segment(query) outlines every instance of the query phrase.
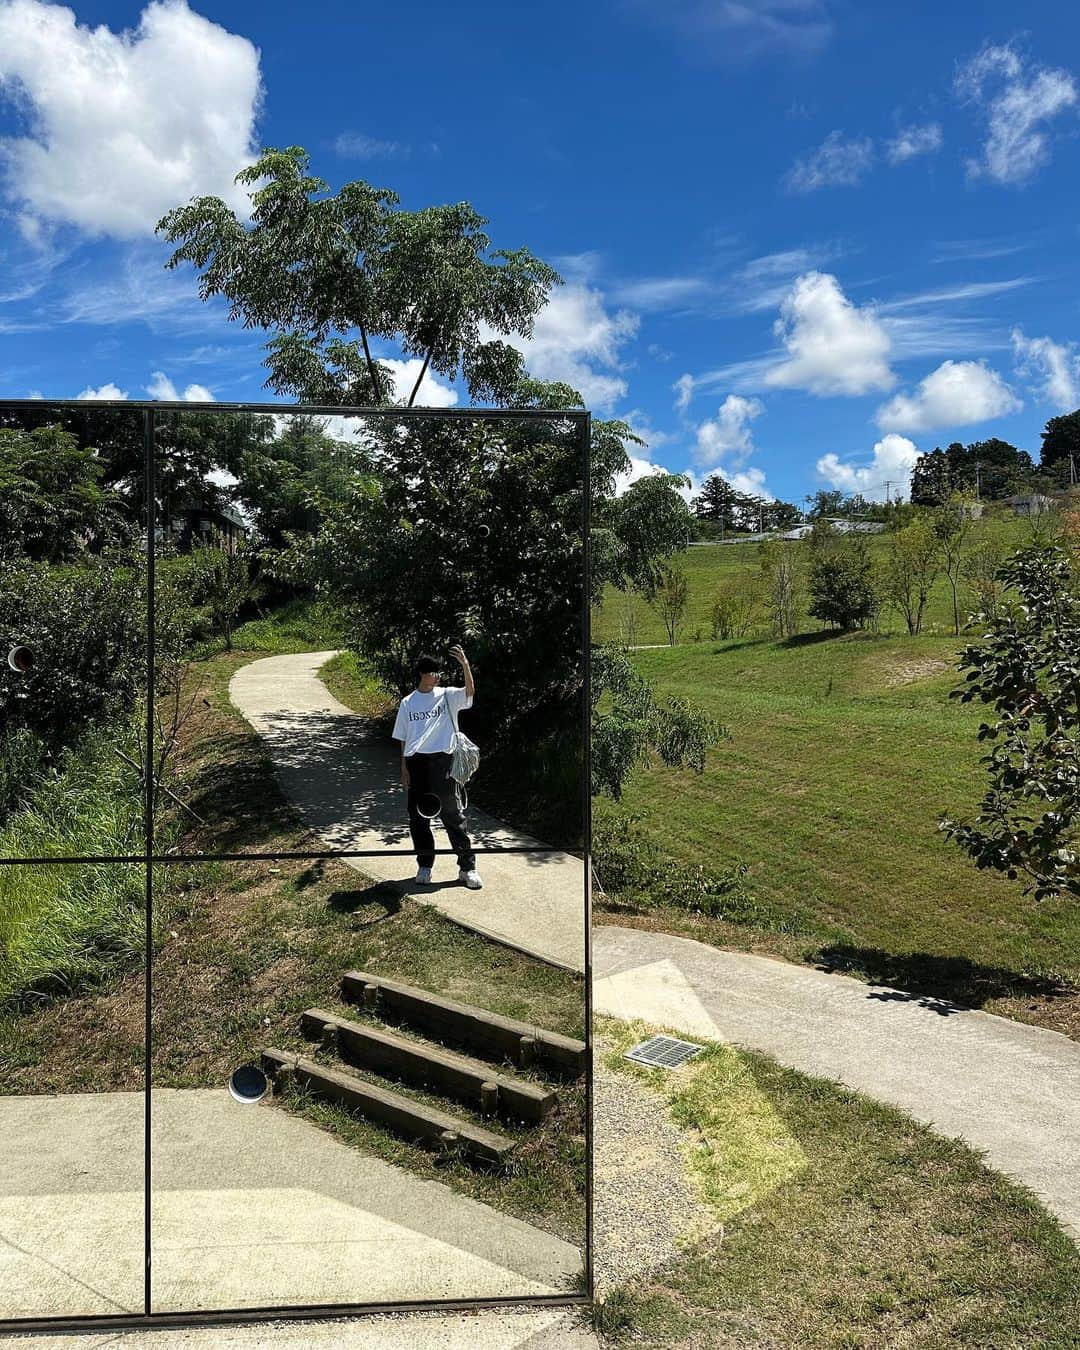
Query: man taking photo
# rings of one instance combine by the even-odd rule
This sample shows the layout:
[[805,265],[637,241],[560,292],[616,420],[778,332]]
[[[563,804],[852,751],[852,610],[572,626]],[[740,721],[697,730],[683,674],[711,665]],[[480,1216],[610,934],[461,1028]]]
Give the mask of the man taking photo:
[[[475,686],[472,672],[461,645],[454,645],[449,653],[462,666],[464,688],[440,685],[441,665],[434,657],[421,656],[415,664],[416,689],[400,701],[392,737],[402,742],[401,759],[402,784],[407,788],[410,831],[417,857],[418,869],[415,880],[423,885],[431,882],[435,855],[435,844],[430,822],[435,802],[458,860],[459,881],[471,889],[482,888],[482,881],[475,869],[475,855],[466,828],[460,786],[451,777],[451,739],[454,729],[454,715],[472,706]],[[421,803],[428,809],[422,814]]]

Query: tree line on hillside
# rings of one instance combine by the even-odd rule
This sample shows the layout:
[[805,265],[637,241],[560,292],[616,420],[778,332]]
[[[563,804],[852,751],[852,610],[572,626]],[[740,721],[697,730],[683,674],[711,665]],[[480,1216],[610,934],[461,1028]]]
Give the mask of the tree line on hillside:
[[721,538],[749,534],[787,531],[799,525],[825,519],[894,523],[905,514],[905,504],[897,500],[879,502],[870,500],[860,493],[847,494],[839,490],[820,489],[804,498],[805,506],[740,491],[719,473],[712,473],[704,480],[700,491],[691,501],[699,538]]
[[1080,410],[1049,419],[1043,432],[1039,464],[1035,464],[1030,454],[997,437],[964,445],[956,442],[923,454],[918,458],[912,472],[910,499],[914,506],[940,506],[957,494],[988,502],[1003,500],[1014,495],[1060,491],[1080,481]]

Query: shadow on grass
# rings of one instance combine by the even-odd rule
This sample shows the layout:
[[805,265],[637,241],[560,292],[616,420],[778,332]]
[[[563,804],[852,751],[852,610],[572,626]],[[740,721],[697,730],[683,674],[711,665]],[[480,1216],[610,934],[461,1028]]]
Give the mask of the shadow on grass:
[[919,952],[896,954],[873,948],[837,944],[819,949],[811,958],[818,968],[829,972],[863,975],[871,985],[888,986],[868,996],[884,1001],[914,1001],[945,1016],[968,1009],[983,1007],[988,1000],[1000,998],[1064,998],[1077,993],[1076,989],[1065,981],[980,964],[963,957],[949,957]]
[[333,892],[328,899],[328,907],[336,913],[353,915],[369,907],[376,907],[383,911],[360,921],[358,927],[369,927],[384,922],[398,914],[401,909],[402,896],[398,889],[383,883],[376,883],[369,886]]

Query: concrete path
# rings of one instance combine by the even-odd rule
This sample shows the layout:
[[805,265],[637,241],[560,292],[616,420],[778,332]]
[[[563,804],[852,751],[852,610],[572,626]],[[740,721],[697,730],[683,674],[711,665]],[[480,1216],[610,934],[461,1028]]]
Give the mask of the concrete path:
[[607,926],[593,929],[594,1003],[595,1011],[624,1019],[638,1018],[694,1036],[708,1036],[775,1056],[782,1064],[837,1081],[877,1099],[899,1106],[945,1135],[958,1137],[986,1152],[989,1164],[1029,1186],[1076,1238],[1080,1238],[1080,1045],[1065,1036],[938,1000],[924,998],[764,957],[721,951],[700,943],[660,933]]
[[[322,1130],[268,1104],[241,1107],[223,1090],[155,1090],[152,1095],[152,1295],[156,1312],[423,1299],[509,1297],[565,1292],[576,1287],[583,1261],[578,1248],[469,1198],[350,1148]],[[0,1318],[113,1314],[143,1311],[143,1098],[141,1092],[5,1098],[0,1101],[4,1146],[0,1153]]]
[[377,1350],[597,1350],[596,1336],[581,1325],[581,1316],[573,1310],[517,1310],[502,1313],[489,1311],[473,1314],[419,1314],[320,1321],[262,1322],[244,1326],[220,1326],[198,1329],[82,1333],[78,1335],[0,1336],[0,1345],[6,1350]]
[[[455,922],[549,962],[578,972],[584,969],[584,881],[581,861],[568,854],[554,851],[529,854],[481,853],[477,864],[485,889],[472,892],[457,882],[457,862],[451,854],[436,857],[433,885],[417,886],[397,744],[371,734],[360,717],[332,697],[315,672],[336,653],[329,651],[263,658],[239,668],[228,687],[231,701],[265,740],[283,789],[327,847],[354,850],[396,850],[400,852],[344,861],[371,878],[395,883],[401,891],[434,906]],[[542,846],[542,842],[511,828],[470,805],[467,822],[477,850],[513,846]],[[448,847],[439,823],[435,825],[436,847]]]

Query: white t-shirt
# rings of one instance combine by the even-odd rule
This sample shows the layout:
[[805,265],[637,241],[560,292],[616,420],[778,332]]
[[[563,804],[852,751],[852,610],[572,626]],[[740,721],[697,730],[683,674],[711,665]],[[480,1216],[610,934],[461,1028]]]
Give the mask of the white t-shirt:
[[447,709],[447,703],[455,714],[472,706],[472,699],[467,696],[464,687],[446,687],[436,685],[430,693],[424,693],[417,689],[401,700],[393,732],[393,738],[404,742],[404,755],[408,757],[416,753],[450,752],[453,723]]

